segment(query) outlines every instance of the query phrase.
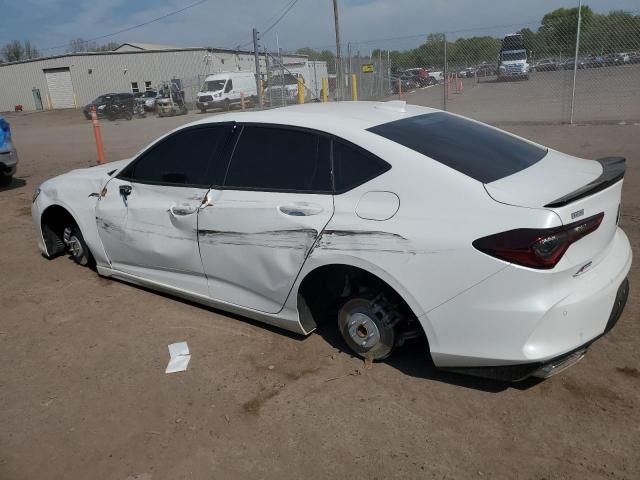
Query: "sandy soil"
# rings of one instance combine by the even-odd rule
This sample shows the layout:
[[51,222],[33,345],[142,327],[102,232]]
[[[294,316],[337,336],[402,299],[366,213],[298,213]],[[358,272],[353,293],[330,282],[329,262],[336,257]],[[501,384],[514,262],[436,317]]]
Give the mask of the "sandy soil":
[[[548,381],[509,385],[438,372],[429,365],[422,345],[404,349],[387,362],[369,368],[347,353],[331,327],[305,338],[99,276],[63,257],[48,262],[39,255],[29,214],[33,188],[47,178],[96,161],[91,125],[76,111],[10,116],[20,157],[18,176],[10,187],[0,190],[0,278],[0,479],[106,479],[345,478],[640,479],[640,314],[639,261],[632,266],[630,301],[616,329],[595,344],[581,363]],[[589,158],[619,154],[628,157],[622,223],[640,259],[640,126],[508,126],[510,130],[564,151]],[[150,118],[102,124],[109,161],[130,156],[159,134],[200,115],[167,119]],[[165,375],[168,343],[187,340],[193,356],[187,373]]]

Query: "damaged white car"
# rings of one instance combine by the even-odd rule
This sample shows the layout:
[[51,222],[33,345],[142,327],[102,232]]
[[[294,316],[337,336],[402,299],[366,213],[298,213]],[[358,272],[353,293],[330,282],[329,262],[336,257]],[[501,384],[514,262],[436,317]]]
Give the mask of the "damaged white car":
[[381,360],[410,338],[425,338],[426,352],[438,367],[501,379],[519,380],[532,375],[546,377],[578,361],[590,344],[614,326],[626,302],[631,255],[629,241],[618,225],[625,160],[616,157],[592,161],[572,157],[460,116],[398,102],[349,102],[299,105],[270,111],[240,112],[203,119],[168,133],[131,159],[74,171],[49,180],[36,191],[32,211],[42,253],[49,258],[68,252],[80,265],[94,264],[99,274],[156,289],[307,335],[322,321],[333,322],[352,351],[361,356]]

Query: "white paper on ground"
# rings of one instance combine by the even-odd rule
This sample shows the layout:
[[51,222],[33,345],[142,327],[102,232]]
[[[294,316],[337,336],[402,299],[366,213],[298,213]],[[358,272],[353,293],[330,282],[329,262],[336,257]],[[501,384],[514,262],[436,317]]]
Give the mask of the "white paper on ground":
[[170,359],[166,369],[165,373],[172,373],[184,371],[186,370],[190,359],[190,353],[186,342],[177,342],[179,343],[170,344],[168,347],[170,355]]

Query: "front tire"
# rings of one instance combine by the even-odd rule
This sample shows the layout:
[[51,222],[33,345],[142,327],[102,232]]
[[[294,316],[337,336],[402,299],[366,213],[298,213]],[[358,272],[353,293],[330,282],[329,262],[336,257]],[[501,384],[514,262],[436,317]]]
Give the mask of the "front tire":
[[358,294],[349,298],[343,303],[338,312],[338,327],[343,339],[354,353],[365,359],[380,360],[387,358],[392,352],[396,342],[397,333],[396,328],[402,317],[395,306],[382,294],[371,296]]
[[82,266],[89,266],[93,260],[92,256],[79,228],[75,225],[66,227],[63,233],[63,241],[68,252],[76,263]]

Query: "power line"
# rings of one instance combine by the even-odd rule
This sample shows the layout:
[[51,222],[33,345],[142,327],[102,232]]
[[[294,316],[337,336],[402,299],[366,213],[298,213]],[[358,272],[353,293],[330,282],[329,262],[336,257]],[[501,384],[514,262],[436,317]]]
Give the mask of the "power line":
[[[166,18],[180,13],[197,6],[209,1],[210,0],[199,0],[180,9],[176,10],[155,18],[139,24],[107,34],[85,40],[84,44],[94,41],[99,40],[117,35],[126,32],[142,27]],[[46,48],[41,51],[47,51],[67,47],[70,43],[66,43],[61,45]]]
[[[260,32],[261,36],[265,35],[275,27],[289,12],[298,2],[300,0],[292,0],[286,4],[282,12],[274,22],[262,32]],[[253,39],[245,43],[236,47],[236,51],[237,50],[241,49],[253,43]],[[276,16],[272,16],[269,21],[275,17]]]
[[287,14],[298,2],[300,0],[293,0],[292,2],[286,9],[278,19],[261,34],[265,35],[275,27]]

